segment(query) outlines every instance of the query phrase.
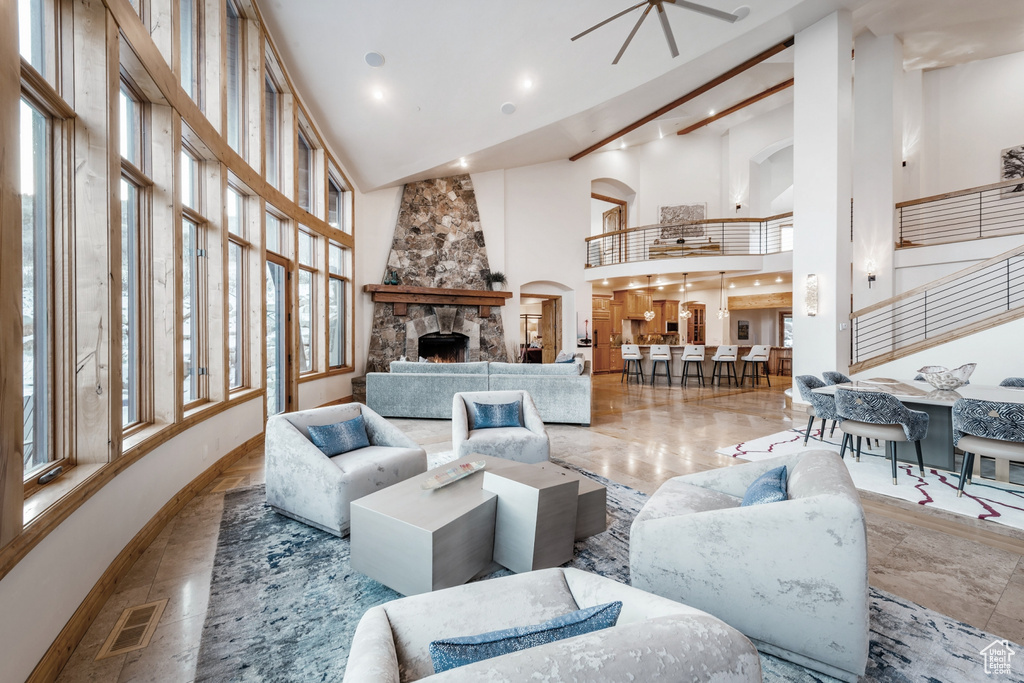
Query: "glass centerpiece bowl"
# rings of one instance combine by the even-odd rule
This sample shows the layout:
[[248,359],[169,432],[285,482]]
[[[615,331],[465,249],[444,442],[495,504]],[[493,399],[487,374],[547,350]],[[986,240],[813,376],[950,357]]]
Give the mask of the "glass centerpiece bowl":
[[924,380],[936,389],[946,391],[952,391],[966,384],[977,365],[976,363],[969,363],[954,369],[948,369],[943,366],[925,366],[918,370]]

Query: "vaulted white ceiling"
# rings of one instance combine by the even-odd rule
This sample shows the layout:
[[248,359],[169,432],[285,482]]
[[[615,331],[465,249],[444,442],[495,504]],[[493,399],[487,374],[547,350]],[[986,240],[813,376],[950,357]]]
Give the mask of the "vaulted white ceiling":
[[[630,6],[630,0],[529,0],[503,1],[459,0],[303,0],[264,0],[260,8],[296,86],[333,149],[362,191],[466,170],[475,172],[565,159],[842,7],[852,8],[857,31],[868,27],[877,34],[897,32],[905,40],[908,67],[937,66],[1024,49],[1024,0],[707,0],[703,3],[729,12],[748,5],[751,14],[734,25],[675,7],[665,7],[681,54],[673,60],[654,13],[644,22],[618,66],[610,63],[642,10],[637,10],[572,43],[570,37]],[[784,55],[749,72],[744,78],[650,124],[626,140],[631,144],[666,134],[789,77],[793,69]],[[385,55],[383,67],[368,67],[363,56],[371,50]],[[511,116],[500,111],[507,101],[517,105]]]

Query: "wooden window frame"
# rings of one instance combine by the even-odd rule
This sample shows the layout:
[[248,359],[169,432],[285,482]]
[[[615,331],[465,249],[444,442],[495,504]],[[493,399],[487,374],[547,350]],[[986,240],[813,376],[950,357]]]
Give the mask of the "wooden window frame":
[[[352,280],[349,274],[351,257],[351,250],[345,246],[333,240],[326,239],[327,251],[326,285],[325,294],[327,310],[324,339],[325,346],[327,353],[327,372],[334,374],[346,372],[353,370],[352,353],[354,349],[350,327],[352,319],[353,285]],[[330,341],[331,327],[330,323],[331,285],[331,280],[337,280],[344,283],[343,307],[342,311],[343,363],[339,365],[332,365],[330,354]],[[343,275],[332,272],[330,264],[330,250],[334,247],[340,248],[342,255]]]
[[[196,395],[187,403],[182,396],[182,406],[184,411],[190,411],[210,401],[209,380],[209,372],[208,313],[209,309],[208,296],[209,273],[208,262],[208,223],[200,213],[187,207],[183,207],[180,224],[183,229],[185,221],[191,222],[196,228],[196,248],[199,253],[195,256],[195,300],[193,304],[192,334],[194,341],[192,345],[193,366],[202,371],[196,376]],[[184,269],[184,250],[179,262]],[[179,344],[178,348],[183,358],[183,344]],[[182,317],[181,323],[183,331],[184,321]],[[186,295],[182,292],[182,302]]]

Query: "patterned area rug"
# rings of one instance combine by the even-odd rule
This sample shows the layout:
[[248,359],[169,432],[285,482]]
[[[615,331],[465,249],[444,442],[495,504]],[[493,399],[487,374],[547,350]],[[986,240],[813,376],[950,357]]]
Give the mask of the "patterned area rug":
[[[960,476],[948,472],[926,468],[926,477],[920,476],[916,465],[899,463],[898,485],[892,485],[891,463],[884,457],[884,442],[880,448],[862,449],[862,459],[859,463],[848,452],[845,461],[857,488],[951,512],[996,522],[1024,530],[1024,492],[997,487],[975,477],[959,499],[956,494]],[[820,430],[815,429],[807,446],[803,445],[804,429],[793,429],[717,450],[720,454],[755,461],[812,449],[831,450],[839,454],[842,436],[838,428],[832,438],[826,434],[824,441],[819,441]]]
[[[202,634],[196,681],[342,681],[349,645],[360,616],[371,607],[401,596],[349,567],[349,539],[341,539],[273,513],[265,504],[264,486],[226,492],[208,611]],[[996,639],[982,631],[876,589],[870,590],[872,640],[866,681],[897,682],[990,680],[983,672],[981,651]],[[573,566],[628,583],[628,536],[630,524],[647,498],[642,493],[585,472],[608,487],[609,530],[577,543]],[[763,680],[809,682],[834,680],[777,658],[762,654]],[[999,681],[1024,683],[1024,678],[1014,675],[999,677]],[[509,573],[503,569],[487,578]]]

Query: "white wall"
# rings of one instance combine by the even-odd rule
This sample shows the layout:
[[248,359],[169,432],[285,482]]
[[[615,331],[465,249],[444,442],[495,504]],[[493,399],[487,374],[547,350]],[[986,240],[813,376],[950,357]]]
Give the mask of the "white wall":
[[1000,167],[1000,153],[1002,149],[1024,144],[1024,88],[1019,87],[1024,68],[1024,52],[925,72],[923,76],[924,107],[921,158],[922,197],[998,182],[1001,178]]
[[174,495],[230,451],[263,431],[263,400],[260,396],[202,422],[153,450],[108,482],[25,556],[0,582],[0,615],[34,615],[31,619],[0,618],[0,641],[3,645],[0,681],[13,683],[25,680],[99,578],[125,546]]
[[[716,217],[736,217],[745,216],[762,217],[771,215],[770,204],[764,202],[765,192],[764,188],[765,178],[756,174],[752,177],[751,162],[760,152],[793,137],[793,104],[789,103],[732,128],[722,138],[724,162],[721,204],[724,213],[712,215]],[[792,184],[792,151],[788,158],[789,180],[782,185],[779,192]],[[782,183],[785,161],[780,157],[778,184]],[[734,207],[737,203],[742,205],[738,213]]]

